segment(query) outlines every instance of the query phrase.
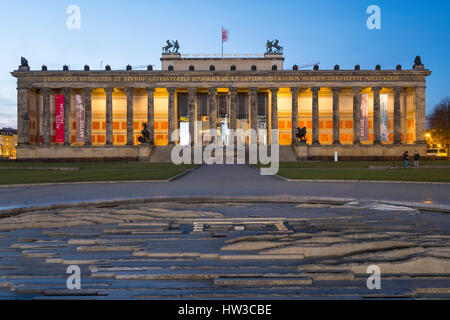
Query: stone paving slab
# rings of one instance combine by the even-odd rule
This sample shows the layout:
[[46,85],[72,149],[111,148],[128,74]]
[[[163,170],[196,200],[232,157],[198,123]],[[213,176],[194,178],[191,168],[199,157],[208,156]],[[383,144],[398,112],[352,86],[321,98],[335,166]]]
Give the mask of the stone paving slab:
[[[79,299],[174,299],[222,298],[243,299],[300,299],[317,298],[326,299],[421,298],[450,297],[450,222],[445,214],[393,206],[375,206],[370,202],[344,203],[340,205],[323,203],[270,203],[173,203],[128,203],[106,206],[42,209],[1,219],[3,229],[0,233],[0,298],[5,299]],[[66,267],[75,263],[81,268],[83,292],[68,292]],[[382,273],[382,291],[374,292],[367,289],[367,267],[372,264],[380,266]],[[193,233],[195,223],[202,221],[203,232]],[[104,230],[126,230],[123,234],[110,234]],[[276,225],[280,220],[288,232],[281,232]],[[140,231],[145,234],[135,234],[129,230]]]

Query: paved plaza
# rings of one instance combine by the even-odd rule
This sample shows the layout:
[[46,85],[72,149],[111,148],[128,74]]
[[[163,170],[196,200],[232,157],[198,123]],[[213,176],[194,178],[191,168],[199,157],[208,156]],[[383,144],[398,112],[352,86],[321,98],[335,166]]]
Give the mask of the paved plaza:
[[[450,223],[448,216],[438,213],[419,211],[405,207],[393,207],[370,202],[349,202],[338,205],[293,203],[229,203],[220,201],[215,204],[189,203],[144,203],[133,205],[113,205],[36,211],[2,219],[0,227],[0,299],[39,299],[62,298],[111,299],[296,299],[319,298],[331,299],[412,298],[450,298]],[[81,267],[81,290],[67,290],[67,269],[71,264]],[[367,289],[367,268],[371,265],[378,265],[381,271],[381,290]]]
[[[341,183],[288,182],[276,177],[260,176],[258,170],[247,166],[203,166],[172,182],[144,183],[70,184],[0,188],[0,202],[3,210],[0,227],[0,299],[64,299],[69,298],[106,299],[357,299],[390,298],[401,299],[450,298],[450,221],[445,210],[438,212],[417,209],[416,204],[448,206],[448,185],[431,184]],[[367,286],[367,268],[375,264],[381,270],[381,290],[369,290]],[[67,268],[73,265],[81,268],[81,290],[68,290],[66,283],[68,277]],[[25,206],[31,207],[21,213],[6,210]],[[391,205],[395,202],[401,202],[412,205]],[[50,205],[65,204],[59,207]]]
[[276,196],[326,197],[365,200],[379,200],[405,202],[423,203],[450,206],[450,184],[410,183],[384,183],[362,182],[349,183],[343,182],[287,182],[275,176],[261,176],[259,170],[246,165],[202,165],[200,168],[172,182],[133,182],[63,184],[36,186],[4,187],[0,188],[0,210],[28,206],[36,206],[60,203],[69,203],[162,197],[236,196]]

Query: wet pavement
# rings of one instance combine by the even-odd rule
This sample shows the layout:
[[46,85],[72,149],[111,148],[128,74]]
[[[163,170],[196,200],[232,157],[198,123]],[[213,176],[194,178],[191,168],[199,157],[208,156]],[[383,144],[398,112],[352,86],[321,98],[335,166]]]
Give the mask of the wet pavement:
[[[370,201],[351,201],[340,205],[297,203],[157,203],[123,204],[32,211],[0,220],[0,299],[221,299],[359,299],[392,298],[397,299],[450,298],[450,221],[448,214],[419,211],[411,208],[385,205]],[[67,290],[67,270],[71,264],[81,267],[81,290]],[[377,265],[381,271],[381,290],[369,290],[367,286],[367,267]],[[242,179],[242,189],[248,183]]]

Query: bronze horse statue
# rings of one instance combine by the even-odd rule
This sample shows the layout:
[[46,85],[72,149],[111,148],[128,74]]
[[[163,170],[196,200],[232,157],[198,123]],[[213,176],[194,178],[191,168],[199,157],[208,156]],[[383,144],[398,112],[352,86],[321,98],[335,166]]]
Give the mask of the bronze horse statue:
[[[280,53],[283,51],[283,47],[279,45],[279,41],[280,40],[276,39],[272,41],[267,40],[266,47],[267,53]],[[275,51],[273,50],[275,47]]]
[[[178,53],[180,47],[178,41],[179,40],[174,41],[166,40],[167,45],[163,47],[162,46],[163,53],[174,53]],[[172,49],[173,47],[172,52],[170,52],[171,47]]]

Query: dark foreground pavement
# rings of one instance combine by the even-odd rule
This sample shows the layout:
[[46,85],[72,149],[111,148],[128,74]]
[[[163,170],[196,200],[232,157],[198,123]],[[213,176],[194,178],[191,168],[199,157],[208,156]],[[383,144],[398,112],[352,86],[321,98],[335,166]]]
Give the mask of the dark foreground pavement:
[[172,182],[150,182],[89,184],[83,183],[34,186],[6,187],[0,188],[0,210],[4,209],[62,203],[68,203],[161,197],[206,196],[276,196],[289,195],[294,196],[348,198],[364,200],[378,200],[421,203],[444,205],[450,205],[450,185],[440,184],[380,183],[358,182],[351,183],[341,182],[286,182],[275,176],[261,176],[258,170],[245,165],[215,165],[211,166],[203,165],[198,169]]
[[[0,230],[0,299],[284,299],[363,299],[384,298],[405,299],[450,298],[450,222],[446,214],[419,211],[405,207],[391,207],[370,202],[351,202],[341,205],[258,203],[214,203],[148,203],[41,210],[1,219]],[[67,290],[68,266],[80,267],[81,290]],[[379,290],[369,290],[367,283],[371,271],[370,266],[376,266],[381,273]]]

